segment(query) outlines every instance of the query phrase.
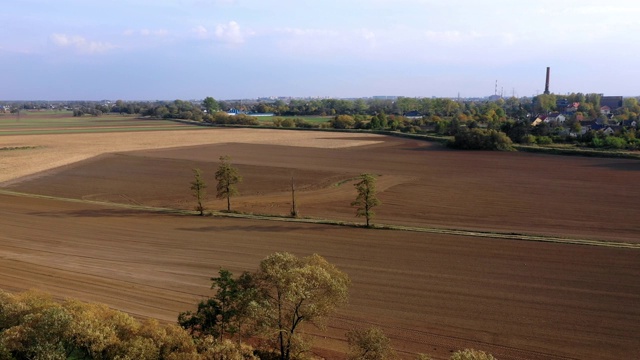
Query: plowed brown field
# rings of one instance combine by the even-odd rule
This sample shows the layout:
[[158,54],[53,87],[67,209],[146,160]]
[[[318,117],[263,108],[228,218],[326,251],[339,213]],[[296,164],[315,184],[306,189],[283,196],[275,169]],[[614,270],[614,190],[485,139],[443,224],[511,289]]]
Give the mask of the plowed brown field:
[[[178,312],[193,308],[196,301],[209,294],[209,280],[222,266],[236,272],[255,269],[262,258],[275,251],[288,251],[301,255],[319,253],[352,277],[351,303],[330,321],[327,334],[308,327],[316,336],[317,354],[337,359],[345,349],[344,332],[350,327],[370,324],[382,327],[402,356],[423,352],[444,360],[454,349],[472,347],[490,351],[500,359],[634,359],[640,353],[640,249],[591,246],[305,224],[156,213],[117,206],[0,194],[0,287],[13,291],[36,288],[62,296],[102,302],[137,315],[175,321]],[[200,167],[209,181],[210,193],[216,191],[213,176],[219,155],[230,155],[246,180],[240,185],[241,196],[231,200],[235,211],[287,215],[290,205],[290,178],[295,177],[299,210],[305,216],[356,222],[349,204],[355,196],[352,179],[362,172],[376,173],[382,205],[377,209],[376,223],[534,234],[635,244],[640,243],[640,161],[563,157],[516,153],[466,152],[450,151],[433,144],[379,136],[314,132],[215,129],[138,133],[18,136],[0,137],[0,146],[38,146],[33,149],[0,152],[0,179],[7,190],[66,198],[183,209],[194,208],[189,188],[192,168]],[[206,205],[221,210],[224,202],[210,198]]]

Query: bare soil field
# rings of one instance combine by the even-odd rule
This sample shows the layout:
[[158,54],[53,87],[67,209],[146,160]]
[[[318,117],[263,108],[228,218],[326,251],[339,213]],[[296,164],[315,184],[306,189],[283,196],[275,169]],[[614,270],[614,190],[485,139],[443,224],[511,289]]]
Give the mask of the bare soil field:
[[[210,186],[207,206],[212,209],[225,209],[226,202],[216,199],[214,174],[220,155],[229,155],[245,179],[238,187],[242,196],[232,199],[233,210],[263,214],[288,215],[291,204],[290,184],[292,175],[298,188],[297,203],[302,216],[358,221],[350,204],[355,197],[352,179],[364,172],[378,174],[378,188],[383,205],[376,209],[376,222],[393,224],[525,233],[632,242],[640,242],[640,189],[640,162],[635,160],[569,157],[522,153],[452,151],[432,143],[385,137],[338,133],[261,130],[221,130],[116,134],[75,134],[47,137],[64,141],[41,149],[8,152],[14,161],[3,156],[1,166],[9,162],[9,169],[0,176],[4,186],[15,191],[73,198],[186,209],[195,207],[189,188],[193,168],[201,168]],[[34,172],[40,166],[63,165],[48,172]],[[160,148],[179,144],[201,144],[167,149]],[[32,144],[35,140],[23,140],[22,144]],[[154,149],[128,152],[146,148]]]
[[[370,324],[382,327],[403,358],[421,351],[443,360],[455,349],[470,347],[486,350],[503,359],[632,359],[640,353],[640,250],[507,240],[321,225],[155,213],[116,206],[0,194],[0,288],[12,291],[36,288],[61,296],[101,302],[136,315],[175,322],[178,312],[193,309],[200,298],[210,295],[209,280],[222,266],[236,272],[255,269],[262,258],[275,251],[289,251],[302,256],[317,252],[349,274],[352,280],[351,302],[330,320],[327,334],[307,327],[315,336],[316,354],[330,358],[344,358],[346,329]],[[245,179],[240,188],[242,196],[232,199],[234,210],[283,215],[289,212],[291,175],[295,178],[301,215],[354,222],[352,179],[363,172],[377,173],[381,204],[375,222],[404,225],[543,234],[639,244],[640,162],[630,160],[559,157],[530,154],[450,151],[429,143],[369,135],[290,131],[210,129],[140,133],[18,136],[0,137],[0,146],[38,146],[32,149],[0,152],[0,179],[7,190],[77,199],[187,209],[194,207],[189,188],[192,167],[202,168],[209,180],[210,199],[207,204],[213,209],[223,209],[223,202],[212,198],[216,186],[212,178],[220,155],[230,155]]]

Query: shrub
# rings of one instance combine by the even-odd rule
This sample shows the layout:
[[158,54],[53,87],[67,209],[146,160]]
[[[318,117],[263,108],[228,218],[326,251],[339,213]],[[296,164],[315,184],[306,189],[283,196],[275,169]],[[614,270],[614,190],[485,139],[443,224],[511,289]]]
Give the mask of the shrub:
[[104,305],[82,303],[77,301],[55,302],[50,296],[32,292],[13,295],[0,291],[0,359],[62,359],[73,358],[120,359],[198,358],[196,345],[188,333],[175,325],[162,325],[153,319],[140,322],[127,314],[111,309]]
[[290,118],[286,118],[281,122],[281,126],[285,128],[291,128],[295,127],[295,125],[294,121]]
[[547,136],[537,136],[536,139],[536,143],[540,145],[548,145],[553,143],[553,141],[551,137]]
[[295,127],[302,128],[318,128],[319,126],[319,125],[308,122],[303,119],[299,118],[296,118],[294,119]]
[[622,149],[626,148],[627,144],[626,140],[622,138],[614,136],[609,136],[604,139],[604,146],[608,148],[615,149]]
[[530,134],[523,136],[520,141],[523,144],[528,145],[535,144],[536,142],[536,137]]
[[472,349],[466,349],[464,350],[460,350],[455,352],[450,358],[450,360],[498,360],[490,354],[483,351],[476,350]]
[[282,125],[282,121],[285,120],[281,117],[274,117],[272,120],[273,125],[277,127],[281,127]]
[[347,341],[350,349],[349,360],[380,360],[393,359],[396,357],[391,345],[389,338],[385,335],[381,329],[374,327],[366,329],[353,329],[346,333]]
[[210,119],[211,123],[220,124],[247,125],[259,125],[259,121],[254,117],[248,116],[244,114],[233,115],[229,115],[223,112],[214,113]]
[[507,135],[497,130],[473,129],[472,130],[461,128],[455,135],[454,139],[448,143],[449,147],[465,150],[489,150],[510,151],[514,150],[512,142]]
[[348,115],[339,115],[330,121],[331,128],[332,127],[336,129],[346,129],[351,128],[355,125],[355,121],[353,117]]

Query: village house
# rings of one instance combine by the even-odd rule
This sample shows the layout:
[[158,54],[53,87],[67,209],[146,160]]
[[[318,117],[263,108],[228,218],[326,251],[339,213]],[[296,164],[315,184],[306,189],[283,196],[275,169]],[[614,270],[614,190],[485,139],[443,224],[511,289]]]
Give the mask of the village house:
[[561,125],[566,121],[566,116],[563,115],[557,112],[549,114],[543,121],[546,123]]
[[565,114],[572,114],[578,111],[580,104],[579,102],[573,102],[573,103],[568,105],[565,109]]

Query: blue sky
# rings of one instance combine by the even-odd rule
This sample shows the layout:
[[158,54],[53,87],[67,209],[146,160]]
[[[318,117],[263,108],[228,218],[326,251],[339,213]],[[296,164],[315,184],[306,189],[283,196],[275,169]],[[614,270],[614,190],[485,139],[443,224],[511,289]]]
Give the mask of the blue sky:
[[92,100],[109,99],[146,100],[201,99],[207,96],[223,99],[283,96],[367,97],[376,95],[466,97],[493,95],[496,79],[499,91],[505,95],[530,96],[543,91],[546,66],[551,66],[551,90],[556,93],[595,92],[611,95],[640,95],[640,49],[637,45],[640,32],[640,3],[634,0],[603,1],[575,0],[315,0],[7,0],[0,7],[0,67],[3,71],[0,89],[0,100]]

